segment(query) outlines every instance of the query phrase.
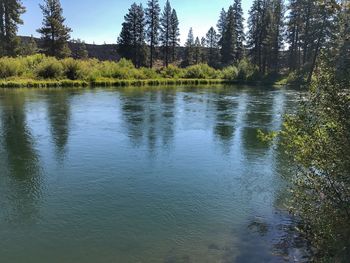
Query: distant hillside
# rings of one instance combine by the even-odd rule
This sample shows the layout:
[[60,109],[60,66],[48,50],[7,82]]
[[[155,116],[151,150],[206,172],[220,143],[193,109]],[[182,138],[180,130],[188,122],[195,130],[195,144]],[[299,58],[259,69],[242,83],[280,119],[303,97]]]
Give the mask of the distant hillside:
[[[118,54],[117,49],[118,45],[116,44],[105,44],[101,45],[91,44],[85,44],[90,58],[94,58],[98,59],[102,61],[117,61],[120,59],[120,55]],[[181,62],[184,55],[184,48],[180,46],[177,50],[177,56],[176,60]],[[69,47],[71,50],[73,55],[77,51],[79,47],[79,43],[69,42]],[[34,38],[39,48],[42,46],[42,40],[39,38]],[[24,36],[20,37],[23,42],[28,42],[30,39],[30,37],[29,37]],[[162,65],[162,61],[157,61],[156,65]],[[157,53],[161,55],[160,49],[159,49]]]
[[[120,59],[120,57],[117,52],[117,45],[115,44],[93,45],[95,44],[85,44],[90,58],[94,58],[105,61],[106,60],[111,60],[115,61]],[[71,49],[73,54],[76,53],[76,52],[79,47],[79,43],[69,42],[69,48]],[[42,42],[42,40],[38,38],[34,38],[37,43],[37,44],[40,49]],[[30,37],[26,37],[24,36],[20,39],[24,42],[28,42],[30,39]]]

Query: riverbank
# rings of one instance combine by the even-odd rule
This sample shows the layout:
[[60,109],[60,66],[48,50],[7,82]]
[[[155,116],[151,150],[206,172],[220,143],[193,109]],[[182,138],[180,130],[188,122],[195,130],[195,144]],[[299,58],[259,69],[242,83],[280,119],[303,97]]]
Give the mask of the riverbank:
[[94,59],[82,60],[75,60],[71,58],[59,60],[55,58],[42,55],[33,55],[33,56],[13,58],[0,58],[0,87],[5,88],[21,88],[25,87],[32,88],[65,87],[124,86],[139,86],[180,85],[232,84],[265,85],[285,85],[284,76],[278,74],[262,76],[258,71],[256,67],[246,60],[242,60],[235,66],[230,66],[220,69],[215,69],[205,64],[198,64],[183,68],[172,65],[162,68],[147,68],[145,67],[137,68],[128,60],[122,59],[118,62],[104,61],[99,61]]
[[71,80],[67,79],[61,80],[35,80],[29,79],[27,80],[0,80],[0,88],[51,88],[88,87],[116,87],[139,86],[161,86],[184,85],[201,85],[224,84],[234,84],[260,86],[258,85],[284,86],[288,84],[269,81],[242,81],[223,79],[152,79],[134,80],[112,79],[86,80]]

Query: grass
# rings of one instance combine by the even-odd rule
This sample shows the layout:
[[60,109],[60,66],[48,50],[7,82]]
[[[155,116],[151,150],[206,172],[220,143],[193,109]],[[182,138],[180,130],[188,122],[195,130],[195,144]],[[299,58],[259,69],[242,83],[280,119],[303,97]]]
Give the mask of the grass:
[[61,80],[34,80],[30,79],[10,80],[6,80],[0,81],[0,88],[25,88],[23,87],[32,88],[48,88],[71,87],[109,87],[116,86],[114,87],[136,86],[154,86],[185,85],[201,85],[218,84],[222,84],[231,83],[231,81],[222,79],[154,79],[132,80],[115,79],[109,78],[104,79],[100,79],[88,81],[80,80],[71,80],[67,79]]
[[243,60],[236,65],[221,69],[215,69],[210,67],[206,64],[201,64],[190,66],[186,68],[181,68],[171,65],[166,68],[157,69],[141,68],[137,68],[128,60],[122,59],[118,62],[106,61],[100,61],[95,59],[77,60],[70,58],[59,60],[55,58],[39,54],[31,56],[12,58],[4,57],[0,59],[0,88],[19,88],[23,87],[34,88],[69,87],[83,87],[134,86],[185,85],[203,85],[214,84],[237,83],[258,84],[265,83],[272,84],[274,83],[258,76],[257,69],[248,60]]

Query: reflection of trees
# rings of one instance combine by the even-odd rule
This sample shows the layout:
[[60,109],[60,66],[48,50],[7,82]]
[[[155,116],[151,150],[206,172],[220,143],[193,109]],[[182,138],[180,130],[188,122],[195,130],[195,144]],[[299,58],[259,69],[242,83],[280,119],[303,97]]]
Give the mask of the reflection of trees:
[[247,110],[246,108],[245,126],[242,131],[242,144],[247,156],[261,151],[264,155],[269,147],[269,145],[260,141],[257,137],[259,128],[264,131],[268,131],[272,122],[273,118],[273,110],[274,102],[273,97],[271,92],[255,90],[257,91],[251,90],[248,97]]
[[235,111],[237,110],[238,104],[232,97],[225,96],[225,94],[218,94],[217,98],[214,100],[216,117],[214,131],[215,136],[221,141],[223,147],[225,148],[225,152],[229,151],[230,146],[235,132],[235,123],[236,119],[235,117],[237,113]]
[[66,91],[58,91],[50,94],[47,98],[48,116],[51,126],[51,131],[53,140],[56,146],[58,154],[63,155],[65,150],[69,135],[70,108],[69,95]]
[[174,122],[175,101],[176,97],[174,91],[168,90],[144,92],[144,91],[132,91],[125,91],[122,95],[121,101],[122,103],[122,110],[126,128],[130,139],[134,144],[139,146],[144,142],[148,148],[152,153],[157,148],[159,143],[163,146],[168,146],[174,135]]
[[20,218],[27,217],[31,218],[36,211],[36,205],[41,193],[41,189],[39,159],[34,147],[34,142],[32,136],[26,123],[25,108],[25,100],[23,94],[12,93],[2,98],[3,109],[2,116],[2,134],[3,138],[2,143],[6,157],[5,163],[6,167],[3,171],[8,174],[10,178],[8,187],[10,192],[8,198],[11,204],[9,209],[14,211],[7,214],[13,216],[13,213]]

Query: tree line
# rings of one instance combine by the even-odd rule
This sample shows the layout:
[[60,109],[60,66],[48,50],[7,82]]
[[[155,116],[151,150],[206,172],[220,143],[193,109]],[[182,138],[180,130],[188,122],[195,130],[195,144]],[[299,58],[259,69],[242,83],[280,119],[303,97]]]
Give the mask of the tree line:
[[[340,4],[344,7],[347,1],[327,0],[310,1],[306,0],[271,0],[254,0],[249,12],[248,21],[248,27],[245,33],[242,0],[236,0],[226,9],[221,10],[216,27],[212,26],[204,37],[195,37],[191,27],[185,44],[183,60],[179,61],[178,56],[180,41],[179,20],[176,11],[167,0],[162,11],[158,0],[148,0],[145,8],[140,4],[133,3],[124,18],[121,31],[118,40],[118,53],[123,57],[129,59],[138,67],[145,66],[154,67],[156,61],[162,61],[164,66],[174,63],[183,67],[201,63],[205,63],[214,68],[221,68],[237,64],[243,60],[247,60],[255,66],[261,76],[280,73],[281,67],[305,77],[310,81],[316,66],[317,59],[320,53],[333,47],[332,35],[339,34],[342,24],[340,17],[345,8],[339,8],[335,11],[330,12],[326,5]],[[40,51],[46,55],[61,58],[69,56],[80,58],[80,55],[72,54],[68,47],[68,43],[72,30],[66,25],[62,7],[59,0],[44,0],[40,6],[43,14],[42,27],[36,31],[41,34]],[[17,35],[18,25],[22,24],[21,15],[25,12],[25,8],[20,0],[0,0],[0,56],[14,56],[38,51],[33,40],[21,44]],[[78,43],[82,45],[79,53],[86,57],[86,48],[83,42]]]

